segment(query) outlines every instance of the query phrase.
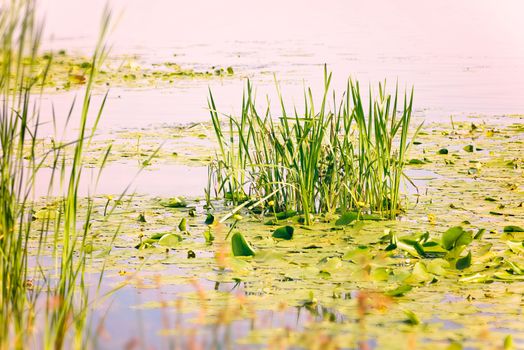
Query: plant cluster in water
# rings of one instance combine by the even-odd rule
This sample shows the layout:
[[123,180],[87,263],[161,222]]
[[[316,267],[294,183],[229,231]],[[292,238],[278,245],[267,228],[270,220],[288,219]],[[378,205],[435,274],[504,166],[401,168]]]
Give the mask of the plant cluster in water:
[[229,116],[223,124],[211,93],[209,99],[209,106],[219,148],[212,170],[216,182],[215,191],[236,205],[252,198],[271,197],[274,212],[301,212],[305,224],[311,224],[313,215],[320,213],[328,215],[349,212],[371,212],[393,218],[403,209],[400,187],[404,177],[405,158],[411,142],[408,134],[412,111],[413,92],[403,95],[403,101],[399,103],[398,88],[393,96],[386,93],[385,85],[379,85],[378,97],[369,96],[368,103],[363,100],[358,82],[348,81],[346,90],[338,101],[333,91],[333,102],[329,99],[331,76],[326,70],[324,76],[324,89],[320,105],[315,107],[312,89],[307,89],[304,95],[304,107],[300,112],[295,108],[289,113],[279,92],[281,110],[278,118],[273,117],[269,105],[262,113],[257,109],[253,90],[249,81],[243,97],[240,117]]
[[[193,78],[208,79],[216,77],[231,77],[235,75],[233,67],[220,67],[214,66],[204,70],[200,70],[182,66],[172,62],[167,62],[149,65],[140,65],[136,57],[107,57],[99,68],[93,83],[97,86],[119,86],[134,87],[168,85],[179,79],[189,79]],[[26,71],[35,78],[35,84],[58,90],[67,90],[84,86],[88,81],[92,65],[90,58],[79,56],[69,55],[63,50],[56,52],[49,52],[42,55],[25,55],[23,59],[19,61]],[[9,61],[5,61],[0,61],[0,66]]]

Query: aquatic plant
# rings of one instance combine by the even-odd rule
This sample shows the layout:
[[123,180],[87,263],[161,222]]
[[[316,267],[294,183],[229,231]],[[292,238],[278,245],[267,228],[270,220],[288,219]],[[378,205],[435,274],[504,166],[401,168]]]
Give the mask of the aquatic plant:
[[403,208],[401,189],[406,154],[420,127],[410,137],[409,130],[413,106],[413,91],[404,93],[402,110],[399,110],[399,95],[397,87],[393,96],[387,93],[385,84],[379,84],[377,98],[370,89],[367,109],[358,84],[350,78],[340,100],[332,91],[333,101],[329,101],[332,74],[325,67],[323,92],[319,108],[315,106],[311,88],[305,89],[303,110],[299,112],[295,106],[292,113],[288,113],[277,83],[277,90],[281,109],[279,117],[273,117],[269,104],[262,114],[257,110],[253,86],[248,79],[243,96],[240,117],[227,115],[224,123],[218,111],[211,90],[208,102],[211,118],[219,146],[215,160],[211,166],[216,184],[216,193],[236,205],[252,198],[262,198],[273,192],[272,201],[276,212],[296,211],[302,213],[304,222],[309,225],[312,221],[311,215],[320,213],[373,212],[389,218],[395,217]]
[[[32,345],[58,349],[64,347],[70,330],[74,330],[70,344],[76,348],[85,348],[88,304],[88,293],[84,277],[86,262],[89,252],[88,236],[93,204],[88,200],[84,223],[80,221],[78,191],[82,177],[83,159],[83,149],[88,146],[94,134],[105,103],[105,97],[92,122],[90,116],[92,85],[98,69],[106,54],[106,49],[103,44],[110,18],[110,12],[106,10],[102,22],[100,38],[90,64],[78,127],[78,134],[74,140],[56,143],[54,147],[41,154],[36,148],[40,123],[40,96],[52,60],[51,56],[44,70],[34,70],[35,62],[38,57],[43,26],[36,22],[35,1],[21,0],[2,4],[0,15],[0,35],[2,39],[0,74],[0,92],[2,103],[0,111],[0,139],[1,147],[0,170],[0,275],[0,348],[25,348]],[[46,162],[52,163],[46,206],[37,210],[34,197],[36,182],[39,172]],[[48,271],[40,265],[41,253],[50,246],[55,261],[54,270]],[[71,163],[67,165],[64,150],[69,147],[74,148]],[[59,180],[61,186],[60,197],[53,197],[55,180]],[[43,327],[43,332],[37,340],[33,338],[39,329]],[[72,107],[66,121],[71,119]],[[100,166],[104,166],[107,152]],[[30,242],[37,242],[33,247]]]

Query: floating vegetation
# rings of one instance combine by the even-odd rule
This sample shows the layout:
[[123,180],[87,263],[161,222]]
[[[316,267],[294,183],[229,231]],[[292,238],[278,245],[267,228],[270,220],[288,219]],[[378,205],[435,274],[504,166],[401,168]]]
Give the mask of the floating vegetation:
[[[330,90],[331,74],[325,72],[324,89],[318,105],[310,88],[305,91],[303,109],[288,110],[281,95],[279,117],[271,116],[271,108],[258,109],[251,84],[247,83],[240,116],[221,117],[210,94],[211,122],[116,131],[103,135],[94,135],[106,100],[94,111],[91,100],[95,84],[113,83],[162,84],[177,76],[191,76],[173,62],[145,68],[130,64],[108,73],[105,46],[100,41],[91,59],[71,58],[64,52],[41,56],[38,49],[41,32],[34,19],[34,2],[19,0],[0,14],[1,49],[0,88],[3,104],[0,114],[0,349],[115,347],[110,336],[126,348],[149,347],[129,324],[136,319],[149,338],[178,349],[212,348],[397,349],[516,349],[524,347],[524,201],[523,116],[513,115],[483,123],[477,118],[411,127],[412,93],[388,95],[384,85],[378,85],[378,95],[363,99],[357,82],[350,80],[340,98]],[[85,87],[79,123],[73,140],[41,139],[38,133],[40,93],[49,86],[63,88]],[[154,173],[167,173],[160,196],[149,193],[80,195],[87,165],[95,169],[96,183],[109,162],[135,163],[145,177]],[[209,181],[200,198],[182,194],[192,174],[174,177],[172,163],[201,169]],[[234,75],[232,68],[215,68],[197,77]],[[39,178],[46,169],[52,174],[43,187],[44,195],[36,194]],[[107,29],[110,15],[105,13],[101,38]],[[123,173],[110,173],[121,184]]]
[[[98,68],[98,72],[92,84],[96,87],[115,86],[136,87],[167,86],[179,79],[209,79],[219,77],[231,77],[235,75],[233,67],[210,67],[206,70],[197,70],[179,65],[171,62],[143,65],[139,64],[139,57],[106,57],[102,65]],[[84,86],[87,82],[91,71],[93,67],[89,57],[85,57],[67,54],[64,49],[57,52],[50,52],[36,56],[26,56],[20,61],[27,73],[25,79],[33,80],[36,85],[59,90],[67,90]],[[0,61],[0,67],[2,66],[4,61]],[[10,78],[15,78],[12,73]]]
[[[350,79],[341,99],[329,101],[331,76],[325,68],[324,87],[320,107],[315,108],[312,89],[305,90],[303,110],[299,112],[295,106],[293,113],[289,115],[279,91],[281,114],[277,119],[271,115],[270,107],[261,113],[257,109],[252,87],[248,80],[242,102],[242,111],[239,117],[229,116],[223,124],[211,93],[209,100],[209,107],[219,147],[215,161],[212,166],[216,180],[216,191],[236,205],[250,198],[262,198],[273,192],[272,199],[277,212],[292,210],[303,213],[304,223],[308,225],[314,221],[314,214],[332,214],[353,211],[378,213],[383,216],[393,218],[403,210],[400,187],[405,175],[403,169],[411,141],[408,135],[412,112],[413,94],[404,94],[403,101],[399,101],[398,90],[394,96],[386,94],[385,85],[380,84],[377,99],[370,95],[367,110],[358,83]],[[416,137],[417,130],[412,137]]]

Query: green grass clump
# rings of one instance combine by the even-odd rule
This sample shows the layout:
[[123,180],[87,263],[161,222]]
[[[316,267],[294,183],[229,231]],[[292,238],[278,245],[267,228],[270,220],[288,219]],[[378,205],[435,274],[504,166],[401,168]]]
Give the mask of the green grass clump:
[[[77,134],[74,140],[61,143],[41,155],[36,151],[40,121],[39,109],[44,82],[52,62],[50,57],[44,71],[35,72],[32,68],[39,55],[42,27],[36,23],[35,2],[30,0],[18,0],[2,3],[0,10],[1,61],[0,70],[0,300],[0,349],[49,348],[85,348],[89,339],[88,328],[89,295],[84,276],[87,259],[90,254],[88,236],[92,211],[90,199],[80,220],[78,191],[82,179],[83,151],[90,143],[101,115],[105,100],[92,118],[91,103],[93,81],[106,54],[103,43],[110,17],[108,10],[103,17],[101,36],[89,65]],[[48,185],[48,197],[42,200],[48,203],[44,210],[36,211],[34,192],[40,169],[49,161],[52,165],[52,175]],[[48,270],[41,263],[44,250],[50,249],[54,263],[53,269]],[[66,166],[64,149],[71,146],[74,155],[71,164]],[[59,197],[53,196],[55,181],[60,183]]]
[[248,81],[243,95],[241,116],[227,116],[224,124],[221,119],[211,92],[208,103],[214,128],[218,141],[219,150],[212,166],[213,176],[216,180],[215,192],[236,205],[250,198],[262,198],[274,192],[272,200],[276,211],[281,212],[293,210],[303,213],[305,224],[311,224],[311,215],[322,213],[341,213],[349,211],[365,211],[378,213],[385,217],[394,218],[403,208],[400,192],[406,154],[411,142],[408,133],[412,114],[413,92],[403,94],[403,102],[399,102],[398,87],[393,96],[386,93],[385,84],[379,84],[378,96],[374,97],[371,90],[367,104],[361,95],[359,83],[349,79],[346,89],[339,100],[330,88],[331,75],[325,68],[323,93],[319,107],[315,105],[311,88],[305,90],[303,110],[299,112],[296,107],[289,114],[277,85],[280,105],[280,114],[277,118],[273,117],[269,106],[261,113],[257,110],[252,84]]

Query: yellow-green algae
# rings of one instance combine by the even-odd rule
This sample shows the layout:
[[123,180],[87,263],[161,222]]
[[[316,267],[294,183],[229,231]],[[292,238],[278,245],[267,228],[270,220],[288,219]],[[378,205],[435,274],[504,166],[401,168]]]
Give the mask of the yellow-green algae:
[[[213,66],[203,70],[198,70],[172,62],[165,62],[149,64],[142,64],[138,56],[111,56],[106,58],[99,70],[94,82],[95,86],[101,87],[110,85],[114,87],[164,87],[180,79],[207,79],[221,77],[232,77],[235,73],[232,67],[225,67]],[[31,75],[25,79],[33,79],[41,87],[45,76],[45,81],[43,85],[47,90],[52,89],[59,91],[67,90],[80,87],[85,84],[92,66],[90,58],[80,55],[68,54],[63,50],[54,53],[50,52],[33,58],[27,58],[22,61],[26,66],[31,66]]]
[[[524,127],[516,118],[515,123],[505,126],[465,123],[427,125],[409,157],[419,160],[408,167],[416,179],[418,170],[423,172],[421,189],[409,195],[409,210],[397,221],[359,221],[347,226],[335,226],[336,217],[317,217],[313,227],[303,227],[295,217],[279,221],[277,226],[263,225],[273,217],[246,212],[236,226],[256,251],[255,257],[233,257],[224,238],[234,220],[230,219],[224,224],[205,225],[204,200],[187,200],[188,208],[170,208],[160,205],[166,199],[145,197],[126,197],[119,201],[109,197],[96,198],[97,219],[92,221],[89,233],[93,258],[90,269],[95,272],[105,262],[107,278],[132,288],[161,288],[188,286],[192,292],[164,294],[164,300],[137,305],[140,309],[161,308],[174,312],[194,314],[194,324],[159,330],[159,336],[189,335],[189,329],[208,324],[222,325],[245,319],[255,325],[246,338],[236,340],[242,344],[258,344],[322,349],[370,347],[393,349],[446,349],[463,348],[486,349],[503,348],[512,342],[518,347],[524,344],[523,300],[524,290],[524,251],[520,248],[524,241],[523,232],[503,232],[506,226],[524,227],[524,201],[522,148]],[[443,232],[453,226],[460,226],[476,235],[484,230],[461,254],[471,251],[472,265],[459,271],[442,258],[422,258],[403,249],[386,250],[388,243],[383,236],[393,233],[399,237],[416,237],[427,232],[430,238],[438,242]],[[270,310],[276,317],[295,312],[295,307],[312,316],[308,322],[275,326],[259,318],[257,311]],[[183,239],[173,250],[154,243],[147,249],[135,249],[140,242],[159,234],[177,234]],[[292,240],[272,239],[274,228],[289,225],[295,228]],[[200,280],[235,286],[231,292],[203,289]],[[214,202],[215,222],[230,210],[220,202]],[[35,214],[35,221],[57,210],[57,206],[51,204]],[[117,207],[107,222],[102,215],[107,202]],[[209,229],[216,238],[210,245],[203,236]],[[112,251],[107,249],[117,227],[118,231]],[[182,218],[186,220],[186,230],[179,229]],[[449,149],[447,154],[437,154],[441,148]]]

